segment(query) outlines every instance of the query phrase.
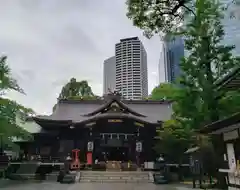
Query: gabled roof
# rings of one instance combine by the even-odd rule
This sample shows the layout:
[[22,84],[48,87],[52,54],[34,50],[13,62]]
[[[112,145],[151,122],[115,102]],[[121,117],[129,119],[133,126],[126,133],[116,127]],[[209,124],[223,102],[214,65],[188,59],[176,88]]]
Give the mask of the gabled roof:
[[[132,100],[126,100],[122,101],[113,98],[107,102],[103,100],[59,100],[55,110],[51,115],[47,116],[37,116],[32,118],[40,125],[43,126],[47,125],[54,126],[68,126],[78,124],[83,124],[87,122],[99,119],[106,118],[116,118],[114,119],[122,118],[131,119],[145,123],[158,124],[162,121],[169,120],[171,116],[172,112],[171,103],[164,101]],[[111,110],[113,105],[117,106],[120,110],[119,112],[115,112]]]
[[104,113],[108,111],[111,106],[111,104],[112,106],[115,102],[125,114],[130,114],[140,117],[146,117],[146,116],[135,111],[128,107],[128,106],[117,99],[112,99],[105,104],[100,107],[92,112],[86,114],[83,116],[92,116],[96,115],[100,113]]

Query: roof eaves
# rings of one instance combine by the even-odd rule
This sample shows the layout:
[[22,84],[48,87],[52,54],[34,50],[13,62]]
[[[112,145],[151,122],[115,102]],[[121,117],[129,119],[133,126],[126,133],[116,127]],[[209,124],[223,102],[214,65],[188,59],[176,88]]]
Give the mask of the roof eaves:
[[152,121],[148,118],[144,118],[136,116],[131,114],[117,113],[103,113],[105,114],[95,115],[90,117],[84,120],[80,121],[73,121],[74,124],[82,124],[90,122],[93,122],[97,120],[102,118],[113,119],[122,119],[129,118],[135,120],[139,122],[141,122],[149,124],[158,124],[158,125],[162,123],[159,121]]
[[222,88],[232,81],[233,80],[240,75],[240,66],[239,66],[235,68],[228,74],[221,79],[219,79],[219,80],[215,82],[215,87],[216,85],[217,89],[221,89]]
[[217,130],[233,125],[239,122],[240,122],[240,112],[238,112],[226,118],[216,121],[205,126],[197,132],[199,132],[205,134],[210,133]]

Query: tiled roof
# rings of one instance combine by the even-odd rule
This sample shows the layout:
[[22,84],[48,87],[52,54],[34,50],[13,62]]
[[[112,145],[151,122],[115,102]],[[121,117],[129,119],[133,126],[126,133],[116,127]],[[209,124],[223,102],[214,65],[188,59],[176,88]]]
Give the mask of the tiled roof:
[[110,118],[115,117],[130,118],[138,120],[143,122],[156,123],[170,119],[172,112],[171,103],[164,101],[122,101],[122,104],[128,108],[129,113],[98,113],[98,111],[104,108],[107,103],[103,101],[99,100],[82,100],[78,101],[74,100],[60,100],[57,105],[55,111],[49,116],[38,116],[33,118],[39,123],[44,121],[45,122],[52,123],[56,122],[60,125],[69,125],[72,123],[79,123],[91,120],[98,118]]

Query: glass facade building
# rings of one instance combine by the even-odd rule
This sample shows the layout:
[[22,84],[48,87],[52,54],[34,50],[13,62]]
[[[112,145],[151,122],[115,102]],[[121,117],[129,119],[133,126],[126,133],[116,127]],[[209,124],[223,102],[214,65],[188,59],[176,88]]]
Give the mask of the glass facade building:
[[[165,74],[165,81],[168,82],[173,82],[178,78],[181,73],[180,64],[181,57],[186,56],[188,56],[188,51],[184,49],[184,39],[180,37],[176,37],[174,41],[169,41],[164,38],[163,39],[163,45],[161,54],[161,58],[159,64],[159,69],[163,63],[164,64]],[[225,36],[223,40],[222,39],[222,44],[227,45],[234,45],[235,49],[233,50],[233,54],[237,56],[240,56],[240,6],[235,4],[236,3],[232,3],[232,0],[220,0],[223,6],[228,6],[228,8],[225,12],[225,16],[223,20],[222,19],[222,24],[224,28]],[[234,15],[234,18],[231,17],[231,15]]]
[[[236,48],[232,52],[236,55],[240,55],[240,13],[239,15],[240,10],[239,5],[237,6],[236,4],[232,3],[232,0],[221,0],[221,1],[225,6],[228,5],[229,5],[227,11],[226,9],[225,17],[222,22],[222,23],[224,27],[225,35],[224,39],[222,43],[228,45],[235,45]],[[231,19],[231,15],[233,15],[233,13],[235,17]]]
[[165,76],[165,81],[168,82],[173,83],[179,77],[181,73],[180,64],[182,57],[184,57],[184,40],[180,37],[175,37],[175,39],[169,40],[165,39],[163,40],[163,44],[161,56],[162,58],[160,63],[158,64],[162,64],[162,60],[164,64]]

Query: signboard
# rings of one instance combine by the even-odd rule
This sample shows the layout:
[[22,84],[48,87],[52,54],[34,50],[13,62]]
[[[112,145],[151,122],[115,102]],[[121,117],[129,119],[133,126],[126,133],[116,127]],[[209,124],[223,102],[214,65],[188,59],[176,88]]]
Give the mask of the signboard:
[[236,161],[234,147],[233,143],[228,143],[227,146],[227,155],[228,159],[229,169],[236,168]]
[[92,123],[87,123],[86,125],[87,127],[92,126],[96,124],[96,122],[90,122]]
[[92,141],[88,142],[87,147],[88,152],[89,151],[93,151],[94,145]]
[[134,122],[135,125],[137,126],[144,127],[144,124],[138,122]]
[[142,142],[136,142],[136,152],[142,152]]
[[224,141],[233,140],[238,138],[239,137],[238,132],[238,130],[234,130],[232,131],[223,133],[223,137]]
[[111,123],[121,123],[123,121],[119,119],[108,119],[108,122]]

